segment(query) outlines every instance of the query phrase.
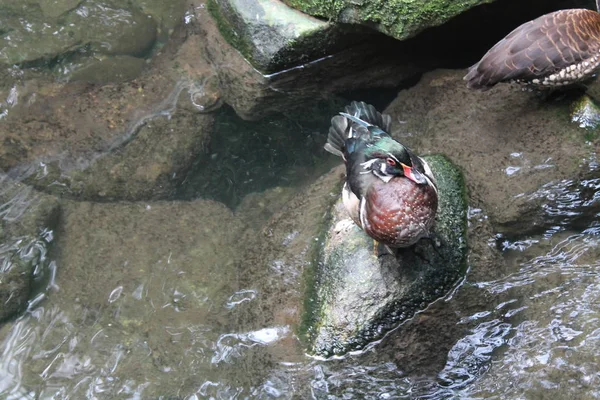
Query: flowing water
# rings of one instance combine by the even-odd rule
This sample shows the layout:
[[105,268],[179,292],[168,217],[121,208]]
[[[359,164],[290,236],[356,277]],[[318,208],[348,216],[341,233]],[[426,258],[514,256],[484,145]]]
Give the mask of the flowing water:
[[[477,228],[487,217],[484,209],[469,209],[470,235],[502,253],[489,270],[478,270],[477,247],[472,251],[469,272],[455,290],[397,328],[364,352],[326,361],[306,355],[293,323],[274,325],[256,314],[283,314],[292,322],[302,306],[281,310],[261,289],[300,291],[301,277],[298,266],[276,261],[269,265],[246,265],[241,248],[255,246],[266,220],[339,161],[321,151],[330,118],[347,98],[321,103],[317,117],[314,108],[254,122],[241,121],[228,106],[214,111],[213,144],[198,157],[168,196],[138,201],[82,201],[73,195],[58,195],[59,223],[30,235],[5,235],[0,245],[0,269],[9,271],[18,259],[35,266],[33,285],[25,312],[0,326],[0,399],[172,399],[313,398],[317,399],[482,398],[600,398],[600,253],[600,179],[554,181],[552,168],[547,170],[546,185],[529,195],[532,201],[541,199],[545,217],[554,223],[526,236],[510,237],[493,232],[482,237]],[[39,173],[38,189],[56,194],[51,185],[62,187],[61,180],[45,181],[45,162],[32,161],[43,169],[19,168],[19,160],[0,177],[0,215],[9,227],[22,222],[31,206],[44,195],[19,181],[35,182]],[[137,6],[162,16],[158,47],[165,44],[176,19],[190,17],[182,3],[169,8],[141,0]],[[24,73],[14,66],[2,85],[9,88],[0,113],[0,125],[18,99],[29,77],[13,85],[14,77]],[[166,96],[138,121],[140,125],[169,123],[177,100]],[[75,56],[48,65],[61,79],[88,55],[88,47]],[[104,3],[84,2],[89,6],[109,8],[106,19],[123,17]],[[133,139],[126,125],[121,144]],[[258,273],[242,279],[241,267]],[[63,1],[61,7],[78,7],[80,2]],[[292,241],[299,233],[291,231],[286,241]]]

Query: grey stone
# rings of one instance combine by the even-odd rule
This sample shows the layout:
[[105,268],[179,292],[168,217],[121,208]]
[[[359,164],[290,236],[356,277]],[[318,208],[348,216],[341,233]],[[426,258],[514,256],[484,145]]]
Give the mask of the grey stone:
[[67,56],[77,51],[117,55],[127,55],[138,56],[146,54],[154,44],[157,36],[157,25],[154,19],[134,7],[122,5],[108,1],[99,2],[69,1],[52,1],[13,3],[0,5],[0,64],[38,65]]
[[[214,87],[214,74],[202,53],[196,37],[191,37],[182,45],[163,48],[163,54],[159,54],[148,64],[144,74],[135,80],[101,85],[88,85],[89,80],[109,80],[107,66],[122,79],[127,79],[126,72],[135,75],[146,61],[128,56],[110,56],[75,73],[76,82],[58,83],[32,80],[0,91],[0,98],[8,98],[13,92],[18,95],[18,101],[8,104],[0,112],[5,112],[0,129],[0,168],[43,191],[62,196],[81,199],[121,199],[134,200],[169,197],[185,178],[185,173],[204,152],[212,130],[214,115],[205,112],[216,109],[220,103],[218,89]],[[190,107],[181,107],[182,93],[198,105],[205,105],[204,114]],[[205,91],[191,99],[191,93],[201,86]]]
[[92,58],[86,58],[82,64],[70,64],[74,68],[69,77],[69,81],[80,81],[101,84],[116,83],[129,81],[138,77],[147,65],[144,59],[126,55],[120,56],[113,56],[102,59]]
[[501,84],[483,93],[467,89],[463,79],[464,70],[436,70],[424,75],[418,84],[401,92],[385,111],[395,119],[406,122],[393,132],[408,146],[427,152],[443,152],[461,167],[464,173],[473,208],[481,210],[484,216],[489,218],[496,232],[511,236],[539,232],[552,226],[555,217],[546,211],[561,205],[552,199],[566,193],[563,188],[573,181],[598,178],[596,131],[582,128],[571,122],[570,112],[571,102],[568,97],[552,100],[530,92],[525,92],[517,85]]
[[43,12],[46,17],[54,18],[74,9],[80,5],[85,0],[40,0],[39,4]]
[[413,36],[429,27],[440,25],[457,15],[477,5],[491,2],[494,0],[468,0],[464,1],[440,0],[419,1],[409,0],[342,0],[330,1],[308,0],[282,0],[286,3],[309,14],[329,19],[343,23],[362,24],[378,30],[397,39],[405,39]]
[[[336,203],[321,255],[315,272],[310,306],[305,309],[304,331],[307,336],[310,349],[315,354],[321,356],[341,355],[351,351],[364,349],[368,344],[380,338],[387,332],[451,290],[466,271],[466,211],[467,207],[465,188],[461,173],[449,160],[442,156],[426,156],[438,181],[439,195],[439,204],[434,231],[436,239],[424,239],[412,247],[400,250],[396,258],[390,254],[377,256],[373,249],[373,240],[350,220],[340,200]],[[434,244],[437,239],[442,243]]]
[[302,13],[289,7],[277,0],[211,0],[208,4],[211,12],[217,21],[220,30],[224,37],[251,62],[254,67],[264,73],[272,73],[295,65],[299,65],[323,56],[328,48],[333,46],[334,42],[333,25]]
[[[308,57],[295,58],[290,56],[285,63],[274,62],[268,70],[290,66],[291,68],[268,74],[258,68],[238,45],[232,46],[227,39],[227,30],[217,28],[218,19],[209,18],[201,12],[197,12],[192,29],[196,29],[199,35],[204,38],[204,44],[207,55],[214,65],[220,66],[216,70],[220,83],[223,101],[233,107],[240,117],[247,120],[257,120],[267,115],[278,112],[287,113],[314,103],[316,99],[320,99],[332,94],[370,87],[388,88],[395,87],[402,82],[413,78],[423,71],[423,67],[416,64],[411,57],[400,57],[394,49],[395,41],[378,34],[376,42],[373,37],[376,33],[356,32],[339,41],[336,49],[327,49],[318,36],[310,36],[314,42],[307,42],[306,46],[323,50],[318,60]],[[317,56],[311,49],[301,54]],[[335,51],[335,56],[326,56],[329,51]]]

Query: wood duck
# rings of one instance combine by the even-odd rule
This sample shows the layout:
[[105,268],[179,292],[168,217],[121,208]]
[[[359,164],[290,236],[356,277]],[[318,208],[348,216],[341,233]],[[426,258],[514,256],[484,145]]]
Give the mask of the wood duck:
[[399,248],[411,246],[423,237],[428,236],[436,215],[438,200],[436,183],[428,164],[409,149],[390,136],[391,117],[380,113],[371,105],[361,102],[352,102],[344,111],[332,118],[325,150],[343,158],[346,166],[346,181],[343,188],[342,195],[344,205],[354,222],[376,241],[390,248]]
[[[515,82],[533,88],[554,88],[572,85],[593,77],[600,66],[600,12],[584,9],[568,9],[550,13],[528,22],[518,27],[489,50],[480,61],[471,67],[464,78],[469,88],[485,91],[500,82]],[[600,5],[600,0],[596,1],[597,9]]]

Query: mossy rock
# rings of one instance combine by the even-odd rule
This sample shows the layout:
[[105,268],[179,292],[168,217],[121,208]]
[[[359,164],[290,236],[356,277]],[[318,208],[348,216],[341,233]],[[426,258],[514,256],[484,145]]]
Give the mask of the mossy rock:
[[209,0],[208,7],[223,37],[234,47],[259,71],[266,74],[278,72],[313,61],[355,44],[356,36],[348,35],[350,31],[356,31],[312,17],[292,8],[277,0]]
[[282,0],[287,4],[311,15],[325,18],[343,23],[360,24],[368,26],[397,39],[402,40],[412,37],[427,28],[440,25],[457,15],[475,6],[486,3],[490,3],[494,0],[466,0],[462,1],[442,0],[417,1],[411,0],[336,0],[332,1],[310,0]]
[[334,206],[324,245],[320,253],[312,284],[307,284],[311,298],[307,301],[301,333],[305,336],[310,352],[319,356],[329,357],[363,349],[374,341],[383,337],[385,333],[425,308],[432,302],[446,295],[464,275],[466,268],[467,245],[466,241],[467,215],[467,198],[464,180],[459,169],[442,155],[425,156],[438,181],[439,199],[434,235],[438,240],[423,239],[413,247],[399,251],[397,258],[391,255],[376,256],[373,247],[373,240],[350,220],[341,200]]

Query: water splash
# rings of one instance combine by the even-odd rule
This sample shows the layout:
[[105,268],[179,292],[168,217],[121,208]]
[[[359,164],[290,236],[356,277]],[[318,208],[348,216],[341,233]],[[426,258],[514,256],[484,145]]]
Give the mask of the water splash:
[[291,332],[288,326],[280,326],[279,327],[265,328],[255,331],[244,333],[230,333],[221,335],[218,339],[215,345],[215,352],[211,359],[211,364],[218,364],[224,362],[233,362],[234,359],[242,356],[244,349],[252,348],[259,345],[264,346],[268,345],[280,340],[285,337]]

